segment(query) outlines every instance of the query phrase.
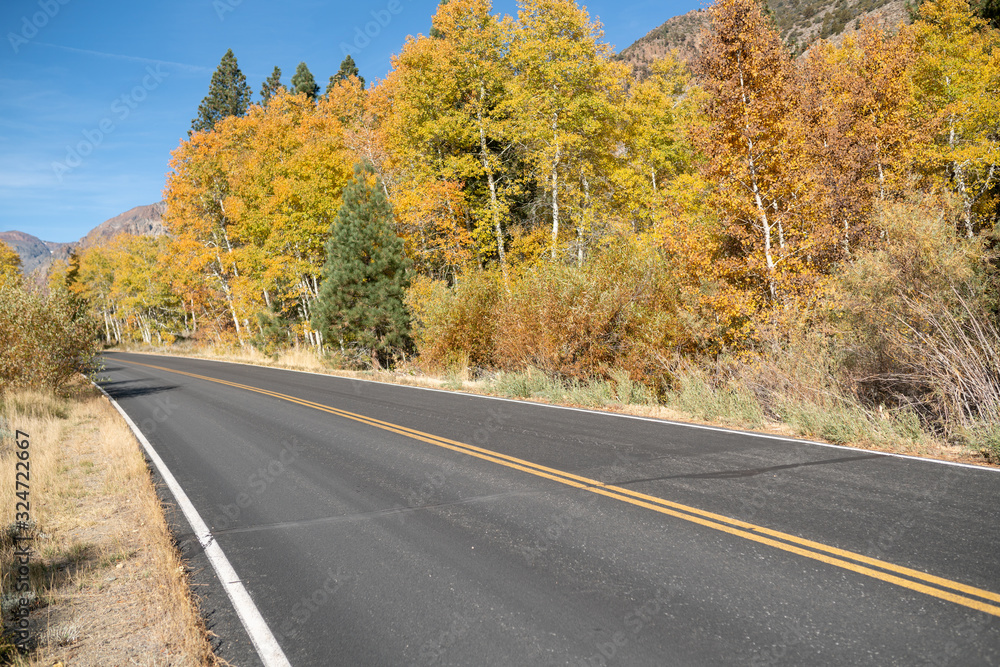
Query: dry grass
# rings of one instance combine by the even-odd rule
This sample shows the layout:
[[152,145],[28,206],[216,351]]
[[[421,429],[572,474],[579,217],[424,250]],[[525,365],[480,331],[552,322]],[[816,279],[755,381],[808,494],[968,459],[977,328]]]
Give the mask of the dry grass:
[[907,392],[918,409],[927,414],[951,437],[956,430],[987,458],[1000,462],[1000,392],[1000,331],[985,310],[953,288],[954,308],[948,308],[934,299],[910,300],[908,305],[915,315],[914,322],[902,321],[894,341],[900,352],[903,370],[881,379],[891,387],[917,388]]
[[[428,376],[412,364],[401,364],[394,370],[352,370],[338,367],[306,347],[281,351],[273,355],[267,355],[253,348],[239,349],[220,347],[199,348],[192,345],[152,346],[131,344],[114,347],[115,351],[155,354],[240,363],[319,373],[342,377],[372,380],[412,386],[435,388],[444,387],[454,389],[462,387],[455,385],[455,375],[451,373],[444,377]],[[469,377],[469,370],[465,368],[454,370],[458,377]],[[470,382],[468,390],[474,391],[480,383]]]
[[328,372],[331,368],[323,362],[312,349],[304,347],[285,349],[271,355],[266,354],[252,347],[240,348],[217,346],[204,347],[188,343],[180,343],[168,346],[156,346],[132,343],[116,346],[116,351],[159,354],[226,361],[315,372]]
[[[204,629],[138,443],[111,405],[82,380],[67,399],[35,391],[9,392],[2,397],[2,414],[8,430],[20,429],[30,435],[30,487],[31,517],[34,522],[30,578],[35,597],[30,616],[33,651],[26,656],[14,655],[9,644],[0,650],[0,658],[21,665],[196,665],[215,664]],[[12,438],[6,437],[0,447],[0,523],[7,530],[14,522],[14,463]],[[2,543],[2,588],[6,596],[13,583],[13,547],[8,539]]]

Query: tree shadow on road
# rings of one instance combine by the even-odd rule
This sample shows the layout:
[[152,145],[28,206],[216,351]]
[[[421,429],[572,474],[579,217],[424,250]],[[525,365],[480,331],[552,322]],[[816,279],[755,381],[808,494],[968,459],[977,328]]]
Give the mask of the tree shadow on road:
[[98,381],[98,385],[102,387],[113,399],[119,400],[155,394],[175,389],[180,385],[164,384],[146,380],[122,380],[120,381]]
[[862,460],[884,458],[883,454],[866,454],[862,455],[851,456],[799,463],[779,465],[753,469],[745,469],[695,474],[683,474],[616,482],[617,485],[622,485],[671,479],[726,479],[751,477],[770,472],[781,470],[797,468],[809,466],[835,464]]

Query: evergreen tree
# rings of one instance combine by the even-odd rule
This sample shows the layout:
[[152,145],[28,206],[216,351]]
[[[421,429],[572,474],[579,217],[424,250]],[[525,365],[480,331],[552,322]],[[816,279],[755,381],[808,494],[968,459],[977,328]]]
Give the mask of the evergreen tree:
[[409,316],[403,301],[405,291],[409,284],[410,262],[404,255],[402,241],[393,230],[391,206],[375,176],[373,167],[367,163],[355,165],[354,177],[344,190],[343,202],[331,227],[331,233],[326,246],[327,257],[318,299],[313,309],[312,326],[322,333],[326,342],[359,348],[371,354],[373,365],[390,362],[395,355],[409,347]]
[[199,106],[197,118],[193,119],[189,136],[195,132],[213,130],[216,124],[226,117],[244,115],[251,101],[252,91],[238,66],[236,58],[230,48],[223,57],[212,77],[208,94]]
[[307,66],[304,62],[300,62],[295,73],[291,79],[292,86],[291,93],[296,94],[305,93],[311,100],[315,98],[319,91],[319,87]]
[[[437,39],[441,39],[445,36],[444,32],[432,23],[429,33],[429,37]],[[440,0],[438,9],[449,2],[449,0]]]
[[270,99],[276,95],[281,90],[285,88],[280,80],[281,75],[281,71],[279,67],[275,66],[273,72],[263,83],[260,93],[262,106],[266,106]]
[[996,29],[1000,29],[1000,0],[972,0],[972,8],[976,15],[987,21],[992,28]]
[[335,85],[340,81],[345,80],[351,76],[357,77],[361,84],[363,90],[365,86],[365,79],[359,75],[359,71],[352,57],[348,54],[342,62],[338,71],[335,75],[331,76],[325,92],[328,94],[332,91]]

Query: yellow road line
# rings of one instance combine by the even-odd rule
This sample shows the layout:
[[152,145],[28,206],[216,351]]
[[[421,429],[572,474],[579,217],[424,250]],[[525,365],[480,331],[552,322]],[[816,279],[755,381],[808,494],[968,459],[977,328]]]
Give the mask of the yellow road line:
[[[270,396],[352,420],[574,487],[615,499],[832,565],[1000,617],[1000,607],[958,594],[963,593],[1000,603],[1000,594],[905,567],[739,520],[556,469],[497,452],[285,394],[238,383],[158,366],[118,359],[126,363],[161,370]],[[880,568],[883,572],[858,563]],[[918,580],[904,579],[896,574]]]

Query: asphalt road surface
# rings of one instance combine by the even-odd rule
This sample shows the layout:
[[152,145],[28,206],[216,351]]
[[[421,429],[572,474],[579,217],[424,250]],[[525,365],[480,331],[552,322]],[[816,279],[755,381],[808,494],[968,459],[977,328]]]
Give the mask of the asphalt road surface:
[[[237,665],[1000,665],[1000,471],[939,463],[746,433],[252,366],[148,355],[108,353],[100,383],[137,425],[210,531],[207,539],[175,513],[179,542],[195,570],[194,581],[220,656]],[[259,616],[248,632],[223,585],[242,587]],[[207,553],[220,548],[232,569],[221,583]],[[279,647],[261,659],[261,645]]]

